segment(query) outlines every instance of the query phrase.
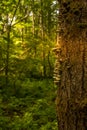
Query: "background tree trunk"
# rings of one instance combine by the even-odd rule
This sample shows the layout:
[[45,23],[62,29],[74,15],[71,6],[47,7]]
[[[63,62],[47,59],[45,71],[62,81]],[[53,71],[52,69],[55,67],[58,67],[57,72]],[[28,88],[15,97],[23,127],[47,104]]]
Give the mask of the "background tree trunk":
[[58,82],[56,82],[56,83],[58,87],[57,101],[56,99],[57,105],[58,125],[59,129],[57,130],[87,130],[87,1],[85,0],[81,1],[81,0],[76,1],[74,0],[59,0],[60,7],[59,20],[60,20],[59,27],[60,27],[59,32],[59,42],[55,51],[57,55],[57,59],[55,71],[56,73],[56,78]]
[[11,26],[7,25],[7,44],[6,53],[6,57],[5,70],[5,74],[6,82],[5,80],[6,86],[8,86],[9,74],[9,62],[10,54],[9,56],[10,50],[10,36]]

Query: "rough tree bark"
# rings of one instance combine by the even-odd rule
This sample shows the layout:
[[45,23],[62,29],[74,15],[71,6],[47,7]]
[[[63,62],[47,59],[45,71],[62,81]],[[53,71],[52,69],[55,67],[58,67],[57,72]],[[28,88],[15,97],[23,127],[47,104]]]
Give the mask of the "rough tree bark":
[[58,127],[59,127],[58,130],[87,130],[87,0],[60,0],[58,1],[60,6],[59,11],[59,28],[60,26],[59,33],[59,41],[57,46],[55,49],[55,51],[57,58],[54,77],[55,77],[55,81],[58,87],[57,97],[56,101],[57,105]]

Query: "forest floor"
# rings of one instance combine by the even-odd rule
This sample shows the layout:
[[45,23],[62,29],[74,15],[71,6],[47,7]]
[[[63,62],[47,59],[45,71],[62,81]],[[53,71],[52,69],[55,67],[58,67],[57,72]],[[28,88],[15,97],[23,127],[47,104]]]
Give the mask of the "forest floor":
[[14,85],[12,85],[10,84],[7,88],[5,87],[1,88],[0,91],[0,130],[57,130],[57,123],[56,114],[55,99],[56,95],[55,93],[56,89],[54,85],[52,80],[47,79],[41,80],[33,80],[27,79],[24,81],[19,81],[17,80]]

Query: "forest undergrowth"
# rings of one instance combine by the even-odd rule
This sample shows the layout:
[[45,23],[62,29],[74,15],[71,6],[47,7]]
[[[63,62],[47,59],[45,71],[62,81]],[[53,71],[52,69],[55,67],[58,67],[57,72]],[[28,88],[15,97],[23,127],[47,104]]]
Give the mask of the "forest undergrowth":
[[42,80],[28,79],[24,80],[26,81],[18,80],[14,83],[14,84],[10,82],[8,87],[7,88],[3,86],[4,87],[0,89],[0,130],[39,130],[57,130],[56,110],[55,104],[55,100],[56,94],[55,95],[56,88],[55,88],[52,80],[48,80],[46,79]]

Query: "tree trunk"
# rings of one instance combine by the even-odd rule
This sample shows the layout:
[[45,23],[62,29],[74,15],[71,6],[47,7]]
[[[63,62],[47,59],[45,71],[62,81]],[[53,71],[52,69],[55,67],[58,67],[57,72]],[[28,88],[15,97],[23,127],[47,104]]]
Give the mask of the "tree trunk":
[[55,70],[55,76],[56,80],[55,81],[58,87],[57,97],[56,101],[57,105],[58,127],[59,127],[58,130],[87,130],[87,0],[61,0],[62,1],[59,0],[60,7],[59,18],[59,28],[60,26],[59,33],[59,41],[56,49],[55,50],[57,57],[56,65]]
[[7,44],[6,53],[6,57],[5,70],[5,76],[6,80],[5,83],[6,81],[6,86],[8,86],[9,73],[9,55],[10,43],[10,34],[11,26],[8,25],[7,32]]

